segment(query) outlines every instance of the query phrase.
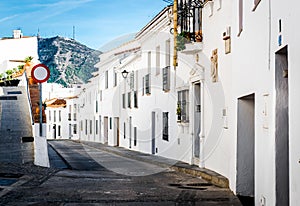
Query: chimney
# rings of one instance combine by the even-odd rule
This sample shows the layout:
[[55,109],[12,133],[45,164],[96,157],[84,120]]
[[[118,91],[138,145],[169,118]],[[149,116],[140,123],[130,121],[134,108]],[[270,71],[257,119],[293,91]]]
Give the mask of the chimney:
[[13,30],[13,38],[15,39],[19,39],[23,37],[23,35],[21,31],[22,30]]

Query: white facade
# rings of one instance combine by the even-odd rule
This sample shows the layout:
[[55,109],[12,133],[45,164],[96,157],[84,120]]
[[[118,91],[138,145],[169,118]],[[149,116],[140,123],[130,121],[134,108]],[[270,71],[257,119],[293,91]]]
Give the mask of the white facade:
[[24,37],[20,38],[5,38],[0,40],[0,73],[3,73],[5,70],[14,68],[21,64],[25,64],[21,62],[15,62],[18,61],[23,60],[27,57],[30,56],[34,57],[33,60],[34,63],[37,63],[39,58],[38,55],[38,46],[37,37]]
[[[78,111],[79,104],[78,103],[78,96],[81,90],[81,86],[74,86],[74,88],[64,88],[60,85],[53,83],[44,83],[43,86],[43,101],[45,101],[47,106],[45,111],[46,113],[47,122],[46,133],[47,139],[71,139],[75,140],[79,139]],[[60,104],[55,104],[58,102]]]
[[[296,37],[299,33],[295,28],[299,13],[296,6],[291,9],[289,4],[283,4],[279,1],[230,1],[214,0],[206,3],[203,8],[202,21],[203,42],[187,43],[186,49],[178,53],[178,65],[175,70],[172,65],[173,47],[173,35],[169,33],[172,26],[172,8],[167,7],[142,29],[136,36],[135,40],[101,55],[98,74],[82,91],[78,99],[80,103],[79,120],[80,129],[79,139],[100,142],[183,161],[213,170],[228,178],[231,190],[238,195],[255,197],[255,205],[297,205],[299,198],[300,177],[299,150],[297,146],[300,142],[297,136],[300,132],[297,126],[299,121],[297,105],[299,105],[300,97],[297,91],[300,82],[297,67],[300,63],[297,57],[300,47]],[[181,105],[181,118],[178,122],[178,104]],[[121,76],[124,70],[129,72],[126,80]],[[217,67],[217,75],[212,77],[212,73]]]

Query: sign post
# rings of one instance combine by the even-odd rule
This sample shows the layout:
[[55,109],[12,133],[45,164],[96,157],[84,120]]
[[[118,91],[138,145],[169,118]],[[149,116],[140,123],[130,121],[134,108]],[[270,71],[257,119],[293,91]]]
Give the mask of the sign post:
[[46,65],[42,64],[38,64],[34,66],[31,72],[31,75],[34,80],[34,81],[39,83],[39,92],[40,96],[39,103],[39,122],[40,120],[39,127],[39,132],[41,138],[43,134],[42,133],[43,128],[42,127],[43,122],[42,109],[43,105],[42,104],[42,83],[46,82],[49,79],[50,75],[50,71],[48,67]]

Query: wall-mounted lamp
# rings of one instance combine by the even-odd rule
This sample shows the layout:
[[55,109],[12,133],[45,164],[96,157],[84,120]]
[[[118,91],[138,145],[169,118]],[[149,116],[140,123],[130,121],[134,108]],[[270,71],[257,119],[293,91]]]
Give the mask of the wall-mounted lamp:
[[126,79],[129,73],[130,72],[126,71],[126,69],[121,72],[122,76],[122,77]]

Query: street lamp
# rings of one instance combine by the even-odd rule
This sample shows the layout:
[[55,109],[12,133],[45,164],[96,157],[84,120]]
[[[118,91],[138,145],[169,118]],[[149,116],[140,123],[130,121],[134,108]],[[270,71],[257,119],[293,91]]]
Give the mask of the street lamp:
[[126,69],[121,72],[122,76],[122,77],[126,79],[129,73],[130,72],[126,71]]

